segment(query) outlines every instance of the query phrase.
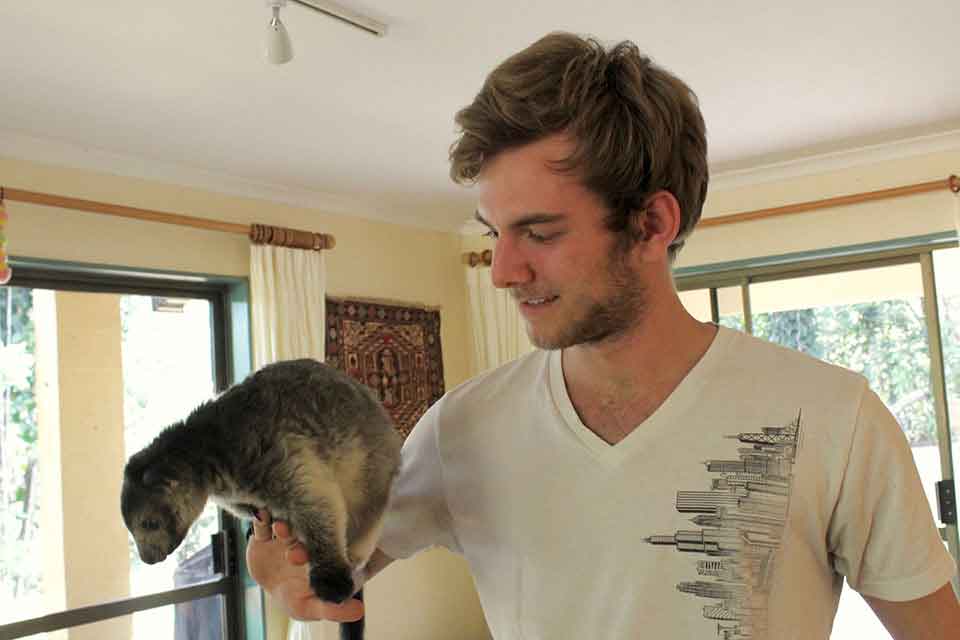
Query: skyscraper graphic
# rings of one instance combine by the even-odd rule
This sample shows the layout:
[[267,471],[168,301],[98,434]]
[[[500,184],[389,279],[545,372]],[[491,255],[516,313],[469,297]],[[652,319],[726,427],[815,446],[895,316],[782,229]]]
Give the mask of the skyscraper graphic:
[[697,528],[661,535],[651,535],[644,540],[651,545],[674,548],[676,552],[694,554],[691,565],[696,575],[676,585],[678,591],[700,599],[702,616],[717,623],[716,637],[722,640],[762,640],[768,637],[767,606],[779,547],[789,511],[792,471],[800,445],[800,413],[796,419],[782,426],[764,427],[758,432],[747,432],[726,436],[746,446],[737,449],[738,460],[709,460],[704,463],[710,478],[706,490],[682,490],[677,492],[676,507],[678,512],[691,515],[690,520]]

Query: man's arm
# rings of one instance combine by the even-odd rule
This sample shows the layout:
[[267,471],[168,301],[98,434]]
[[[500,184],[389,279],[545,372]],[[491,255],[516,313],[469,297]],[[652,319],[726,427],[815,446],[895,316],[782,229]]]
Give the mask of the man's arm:
[[895,640],[960,640],[960,605],[954,592],[952,584],[948,582],[936,592],[914,600],[898,602],[863,596]]

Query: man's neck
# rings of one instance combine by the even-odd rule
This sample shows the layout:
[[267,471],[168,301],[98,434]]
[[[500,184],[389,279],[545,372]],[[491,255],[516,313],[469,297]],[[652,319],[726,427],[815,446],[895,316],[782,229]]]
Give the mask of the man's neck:
[[608,442],[615,443],[627,435],[653,413],[668,398],[707,351],[717,332],[716,327],[698,322],[688,314],[675,297],[648,309],[638,325],[622,335],[604,342],[573,346],[562,353],[564,377],[569,397],[585,425]]

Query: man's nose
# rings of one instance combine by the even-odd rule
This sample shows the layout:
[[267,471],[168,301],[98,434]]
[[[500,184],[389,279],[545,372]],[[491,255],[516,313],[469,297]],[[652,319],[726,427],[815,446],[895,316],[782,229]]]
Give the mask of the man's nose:
[[533,273],[527,259],[522,252],[508,239],[501,236],[494,247],[491,269],[492,282],[496,288],[508,288],[528,283],[533,279]]

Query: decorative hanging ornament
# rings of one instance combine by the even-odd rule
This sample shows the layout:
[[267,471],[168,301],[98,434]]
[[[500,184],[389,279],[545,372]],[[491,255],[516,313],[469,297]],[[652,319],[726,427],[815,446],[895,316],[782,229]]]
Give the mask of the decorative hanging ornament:
[[0,191],[0,286],[5,285],[11,280],[12,274],[12,270],[9,266],[8,262],[7,245],[5,229],[6,223],[8,219],[8,215],[5,209],[4,202],[2,195],[2,191]]

